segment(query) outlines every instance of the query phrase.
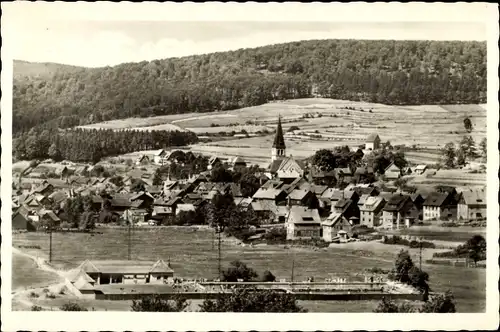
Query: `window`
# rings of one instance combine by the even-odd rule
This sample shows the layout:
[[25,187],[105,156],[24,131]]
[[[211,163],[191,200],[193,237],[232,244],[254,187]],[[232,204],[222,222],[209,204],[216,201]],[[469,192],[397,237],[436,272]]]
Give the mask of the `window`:
[[482,218],[482,214],[478,212],[477,214],[476,212],[476,217],[478,218]]

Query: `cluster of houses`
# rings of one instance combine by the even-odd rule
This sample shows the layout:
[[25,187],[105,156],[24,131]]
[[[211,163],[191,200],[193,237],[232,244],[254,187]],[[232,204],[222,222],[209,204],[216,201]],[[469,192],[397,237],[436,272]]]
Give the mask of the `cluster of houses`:
[[[75,195],[90,196],[95,210],[100,210],[105,201],[109,202],[109,209],[120,218],[137,223],[161,224],[164,220],[178,215],[182,212],[193,211],[210,201],[216,194],[231,194],[238,207],[256,212],[265,223],[276,223],[284,225],[288,239],[301,239],[322,238],[329,241],[352,235],[357,226],[378,227],[394,229],[409,227],[421,221],[430,221],[486,218],[486,202],[484,189],[457,192],[454,188],[433,192],[408,193],[382,190],[370,184],[349,185],[344,190],[318,184],[322,178],[329,177],[343,178],[344,182],[361,182],[362,178],[374,172],[370,167],[359,167],[353,172],[348,168],[338,168],[331,172],[323,172],[287,155],[281,122],[279,121],[271,152],[271,162],[265,171],[257,175],[261,187],[250,197],[245,197],[239,184],[214,182],[210,181],[210,170],[223,161],[215,156],[209,159],[208,171],[180,180],[166,179],[161,186],[151,185],[151,174],[143,173],[132,174],[123,180],[123,186],[119,187],[110,182],[110,178],[92,178],[75,176],[65,179],[44,179],[32,187],[19,182],[17,194],[13,200],[13,228],[31,230],[42,220],[57,224],[61,222],[56,207],[62,207],[66,199]],[[159,164],[169,163],[171,154],[161,150],[150,159],[139,158],[138,163],[153,162]],[[237,157],[230,161],[230,168],[235,169],[247,167],[243,158]],[[134,181],[142,181],[144,190],[139,192],[132,192],[131,187]],[[377,149],[381,139],[376,135],[370,138],[370,149]],[[389,165],[385,176],[389,177],[395,165]],[[393,172],[401,175],[401,169]],[[425,172],[425,167],[417,170]]]

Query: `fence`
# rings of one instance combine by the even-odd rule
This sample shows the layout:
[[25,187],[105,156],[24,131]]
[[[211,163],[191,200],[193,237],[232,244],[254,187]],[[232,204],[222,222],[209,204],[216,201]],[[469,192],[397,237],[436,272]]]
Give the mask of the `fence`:
[[[360,293],[319,293],[293,292],[297,300],[318,301],[352,301],[375,300],[380,300],[383,298],[398,300],[423,301],[424,297],[422,294],[395,294],[379,292],[367,293],[366,292]],[[170,293],[158,294],[145,294],[129,293],[127,294],[96,294],[95,297],[98,300],[138,300],[146,297],[155,295],[163,298],[170,299],[174,294]],[[187,292],[185,293],[180,293],[181,296],[189,300],[195,300],[216,299],[221,297],[228,297],[232,294],[230,292],[220,293],[213,292],[211,293]]]

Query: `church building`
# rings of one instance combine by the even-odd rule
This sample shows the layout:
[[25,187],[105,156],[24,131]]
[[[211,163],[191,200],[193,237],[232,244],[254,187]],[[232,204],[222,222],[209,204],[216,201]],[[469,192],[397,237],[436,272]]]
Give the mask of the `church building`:
[[275,136],[271,152],[271,162],[268,167],[267,172],[267,177],[272,178],[277,177],[283,180],[288,180],[293,181],[293,179],[299,178],[304,176],[305,166],[302,162],[296,160],[290,156],[286,157],[286,147],[283,132],[281,121],[281,117],[279,117]]

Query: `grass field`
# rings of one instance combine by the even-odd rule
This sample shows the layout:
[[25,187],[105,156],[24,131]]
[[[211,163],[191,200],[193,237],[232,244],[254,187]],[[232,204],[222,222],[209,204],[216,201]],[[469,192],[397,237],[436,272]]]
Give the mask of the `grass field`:
[[58,275],[51,272],[45,271],[38,269],[36,263],[31,258],[18,254],[13,254],[12,261],[12,290],[20,289],[46,286],[61,280]]
[[[367,268],[378,267],[385,269],[391,268],[399,246],[384,246],[385,250],[367,251],[347,247],[331,248],[322,250],[302,249],[295,248],[291,249],[275,246],[240,247],[225,240],[222,246],[222,261],[223,267],[236,258],[244,261],[259,272],[269,269],[278,279],[291,277],[292,262],[294,262],[294,280],[303,280],[311,276],[320,279],[336,276],[343,276],[354,280],[363,278],[360,274]],[[149,260],[163,259],[170,260],[176,275],[187,278],[215,278],[217,274],[217,248],[210,231],[204,230],[193,231],[189,228],[165,228],[156,230],[138,231],[133,232],[132,259]],[[56,266],[68,269],[76,266],[85,259],[127,259],[127,231],[123,229],[102,229],[103,234],[53,234],[53,255]],[[485,270],[425,265],[425,269],[431,276],[430,286],[436,291],[452,290],[455,294],[459,312],[479,312],[485,310]],[[48,255],[48,235],[39,233],[13,234],[13,245],[39,245],[43,252],[37,251],[41,255]],[[325,311],[339,311],[342,306],[332,304],[330,309],[324,308]],[[321,303],[322,307],[329,304]]]

